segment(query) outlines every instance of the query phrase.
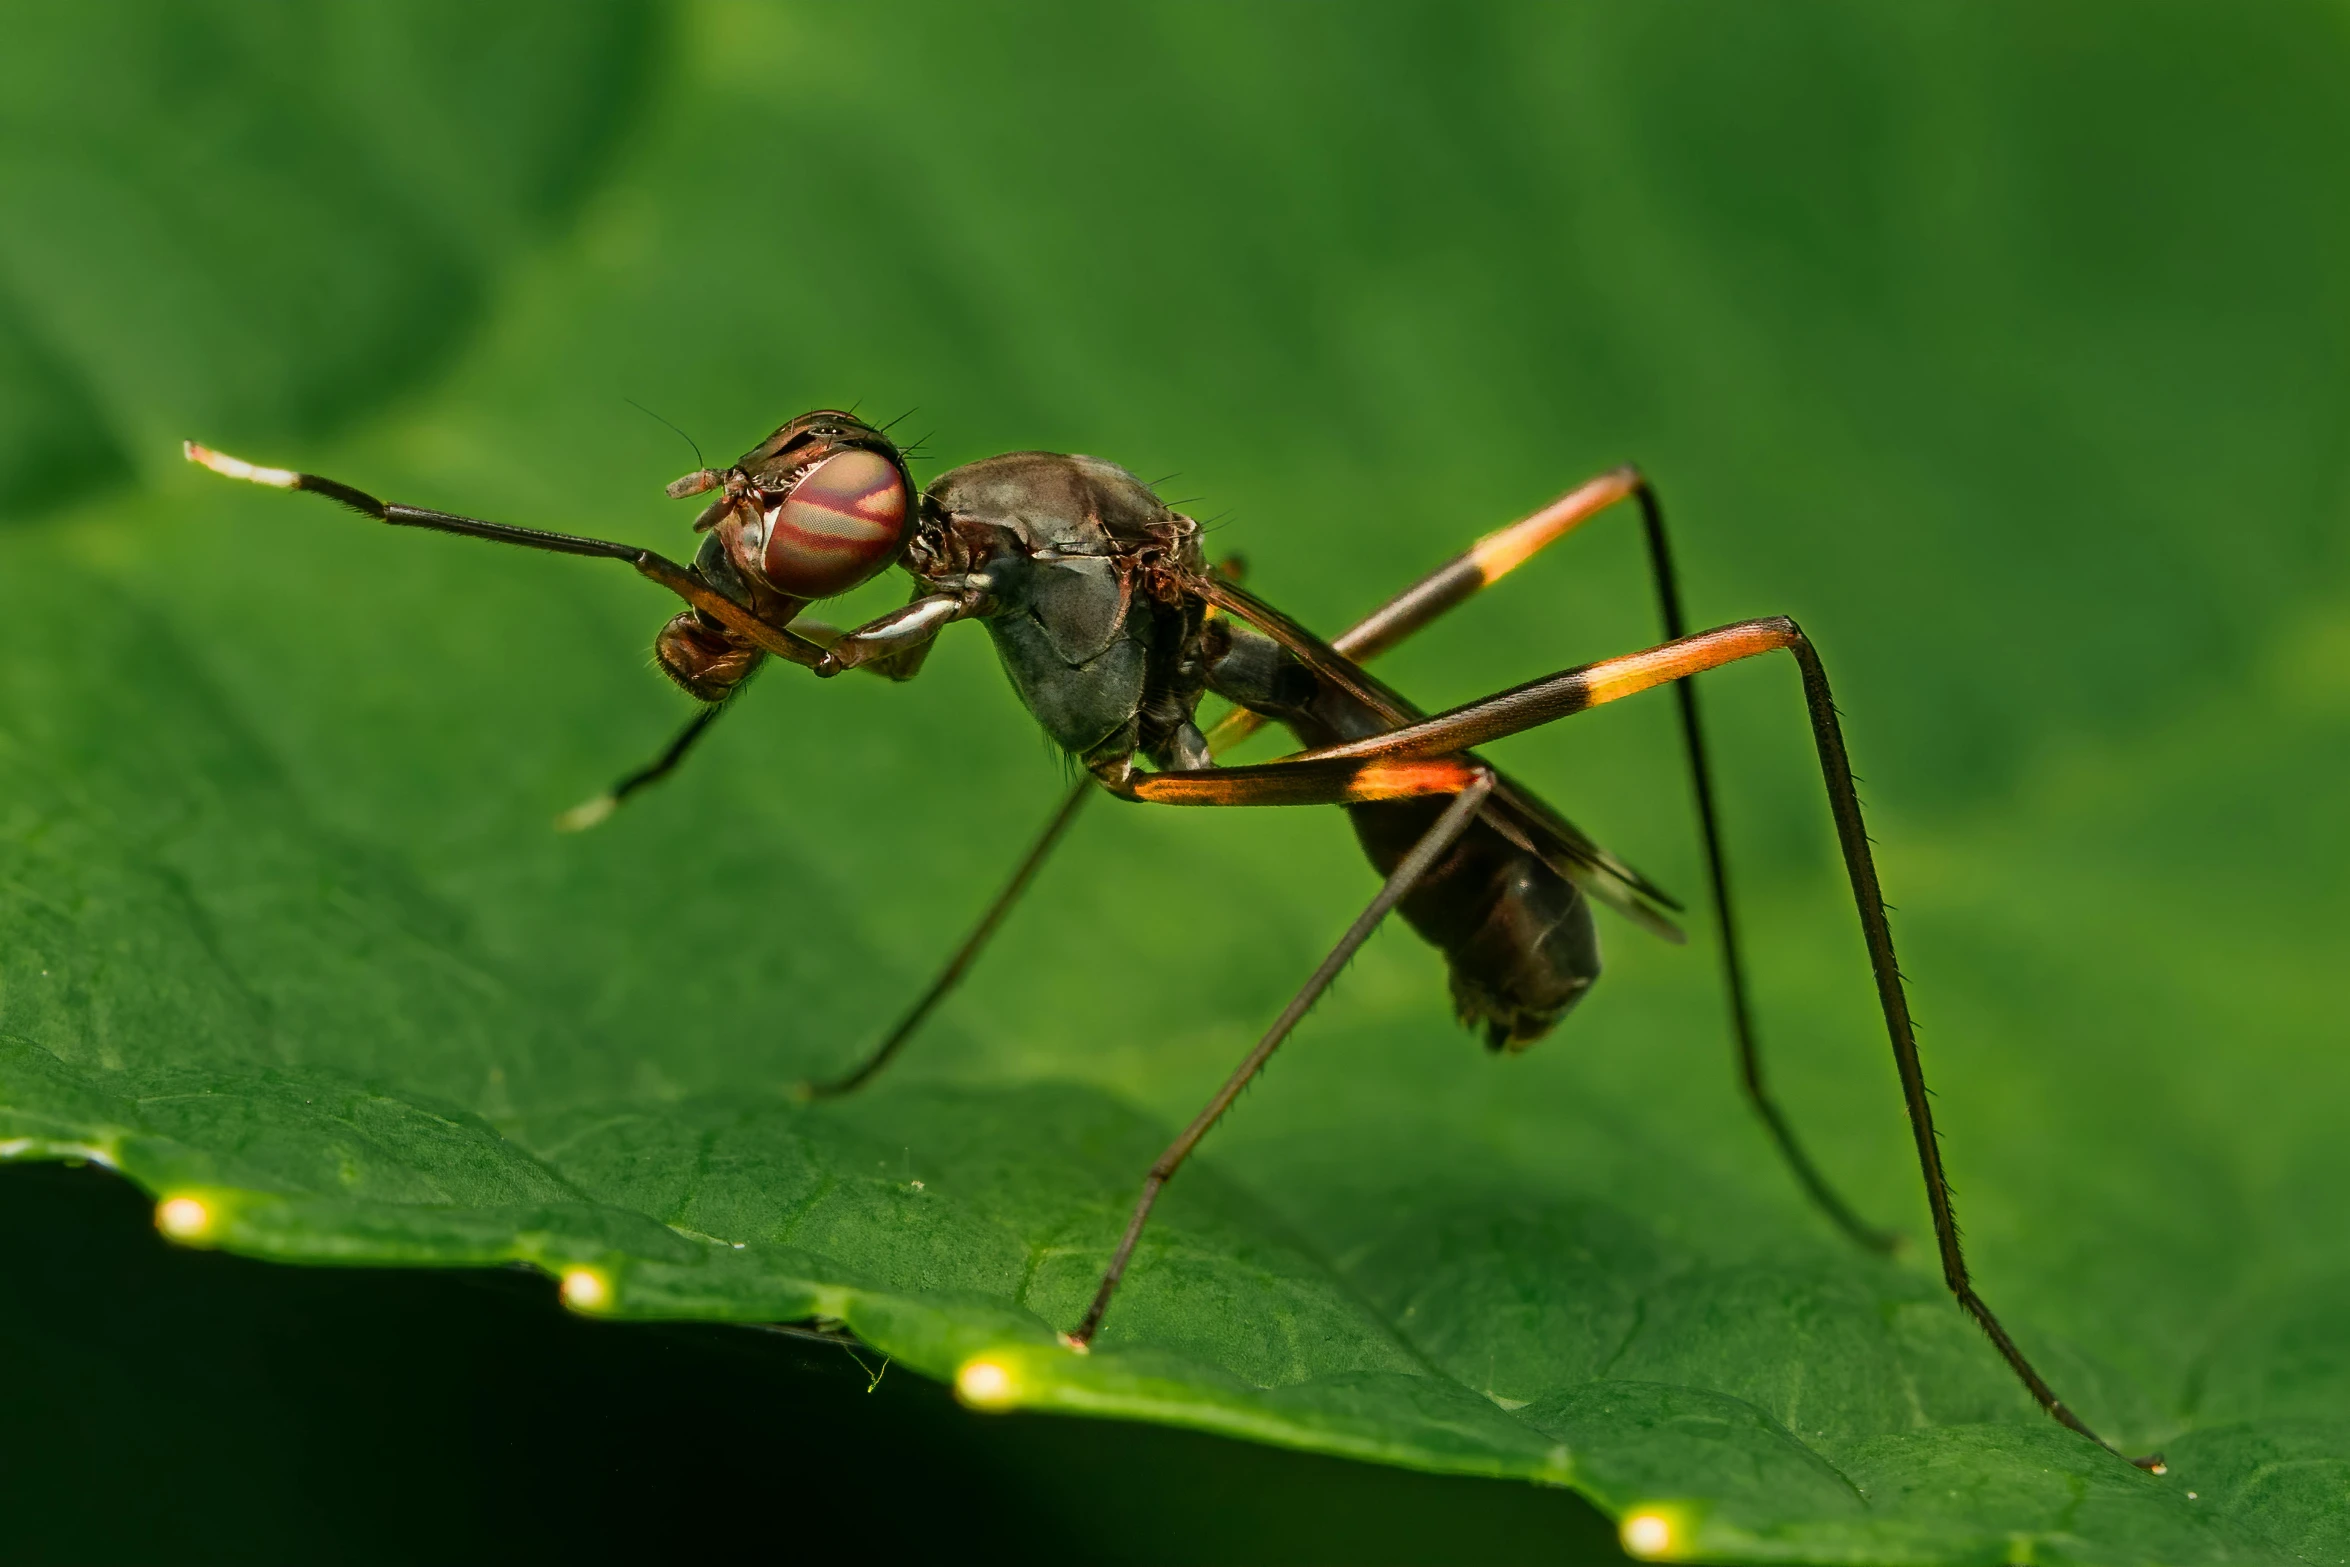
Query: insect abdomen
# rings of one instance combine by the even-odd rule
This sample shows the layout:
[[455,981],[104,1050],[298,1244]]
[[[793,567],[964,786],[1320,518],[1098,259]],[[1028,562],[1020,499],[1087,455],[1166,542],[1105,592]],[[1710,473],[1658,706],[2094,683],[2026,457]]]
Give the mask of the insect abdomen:
[[[1482,1033],[1491,1050],[1521,1050],[1550,1031],[1596,981],[1602,968],[1590,905],[1579,889],[1483,821],[1476,823],[1398,906],[1409,925],[1447,958],[1456,1013],[1463,1025]],[[1388,875],[1449,804],[1447,796],[1348,807],[1348,814],[1367,856],[1382,875]]]
[[[1496,1050],[1524,1048],[1547,1033],[1597,980],[1601,965],[1589,903],[1579,890],[1538,857],[1480,819],[1399,905],[1409,925],[1447,958],[1456,1015]],[[1271,641],[1249,630],[1218,624],[1210,684],[1218,693],[1288,727],[1307,748],[1335,744],[1379,733],[1384,725],[1353,696],[1323,681]],[[1451,796],[1351,805],[1347,812],[1367,857],[1382,876],[1389,875],[1443,812]]]

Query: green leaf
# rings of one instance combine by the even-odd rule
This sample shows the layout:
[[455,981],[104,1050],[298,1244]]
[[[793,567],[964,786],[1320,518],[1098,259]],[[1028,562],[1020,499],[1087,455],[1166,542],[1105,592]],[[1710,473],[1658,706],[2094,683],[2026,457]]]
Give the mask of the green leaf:
[[[1489,1060],[1448,1021],[1439,963],[1401,930],[1380,936],[1167,1194],[1094,1355],[1061,1351],[1152,1156],[1213,1089],[1372,889],[1334,813],[1093,811],[957,1001],[870,1094],[802,1109],[789,1085],[853,1060],[914,992],[1045,818],[1062,781],[975,635],[951,637],[912,686],[769,676],[683,775],[584,838],[546,822],[655,748],[683,715],[640,651],[667,608],[625,571],[371,529],[320,504],[182,475],[0,542],[0,1136],[19,1157],[97,1156],[204,1216],[203,1242],[290,1261],[536,1264],[605,1314],[749,1321],[825,1315],[933,1377],[989,1357],[1021,1407],[1144,1418],[1419,1468],[1569,1484],[1709,1560],[2176,1562],[2340,1556],[2350,1447],[2340,1031],[2329,962],[2350,919],[2337,788],[2350,752],[2350,604],[2339,546],[2346,216],[2315,198],[2350,147],[2339,31],[2318,11],[2065,20],[1981,12],[1403,12],[935,13],[924,25],[713,4],[684,12],[663,94],[573,241],[529,267],[455,376],[351,439],[253,448],[414,502],[674,546],[684,522],[654,492],[687,458],[624,394],[730,450],[801,407],[847,400],[938,432],[929,468],[1020,445],[1104,452],[1187,498],[1278,603],[1334,628],[1475,535],[1607,464],[1637,456],[1665,487],[1700,621],[1793,611],[1825,650],[1863,772],[1979,1285],[2073,1406],[2128,1450],[2166,1449],[2172,1474],[2147,1476],[2042,1418],[1944,1294],[1788,671],[1711,677],[1775,1080],[1836,1182],[1916,1243],[1895,1263],[1851,1256],[1802,1203],[1735,1092],[1707,952],[1609,930],[1609,979],[1561,1033],[1524,1058]],[[1438,706],[1651,637],[1634,540],[1602,522],[1391,660],[1403,688]],[[1698,886],[1666,706],[1652,698],[1507,744],[1506,762],[1670,887]]]
[[488,279],[571,204],[629,117],[650,19],[632,0],[573,5],[359,4],[291,13],[232,5],[98,0],[12,16],[0,69],[0,516],[31,511],[132,471],[153,474],[196,428],[221,441],[325,432],[414,382],[479,315]]

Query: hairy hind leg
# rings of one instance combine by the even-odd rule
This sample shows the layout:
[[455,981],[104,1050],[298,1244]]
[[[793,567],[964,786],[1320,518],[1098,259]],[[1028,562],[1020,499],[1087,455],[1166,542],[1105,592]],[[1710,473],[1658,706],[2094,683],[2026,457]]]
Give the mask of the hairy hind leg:
[[[1462,751],[1739,660],[1784,650],[1801,670],[1804,698],[1840,851],[1848,875],[1915,1145],[1946,1285],[2043,1409],[2062,1424],[2106,1446],[2053,1392],[1975,1290],[1965,1261],[1884,900],[1840,724],[1823,666],[1813,646],[1791,619],[1776,617],[1729,625],[1546,677],[1381,735],[1297,754],[1265,765],[1289,777],[1317,776],[1337,763],[1403,768],[1458,766]],[[2160,1473],[2158,1456],[2132,1461]],[[1230,781],[1253,770],[1215,769]]]

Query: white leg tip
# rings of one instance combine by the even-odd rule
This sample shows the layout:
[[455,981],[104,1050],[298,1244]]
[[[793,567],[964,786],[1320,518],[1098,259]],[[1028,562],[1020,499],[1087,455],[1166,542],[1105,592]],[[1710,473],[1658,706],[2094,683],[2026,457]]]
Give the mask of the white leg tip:
[[290,470],[262,467],[189,441],[184,441],[183,450],[187,459],[224,476],[288,490],[299,488],[300,475]]
[[581,832],[597,826],[613,814],[619,802],[616,796],[607,793],[582,802],[557,816],[554,823],[556,830],[566,832]]

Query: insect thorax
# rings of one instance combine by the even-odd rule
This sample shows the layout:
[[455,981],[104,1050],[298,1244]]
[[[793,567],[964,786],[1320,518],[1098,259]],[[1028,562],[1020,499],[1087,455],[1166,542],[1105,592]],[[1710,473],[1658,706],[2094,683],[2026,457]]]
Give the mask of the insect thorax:
[[1015,691],[1057,744],[1089,765],[1140,750],[1162,765],[1197,763],[1191,716],[1206,685],[1198,638],[1205,606],[1182,585],[1200,569],[1196,523],[1168,509],[1131,473],[1097,458],[1018,452],[953,470],[930,486],[914,554],[918,576],[940,584],[983,576],[991,608],[986,622]]

